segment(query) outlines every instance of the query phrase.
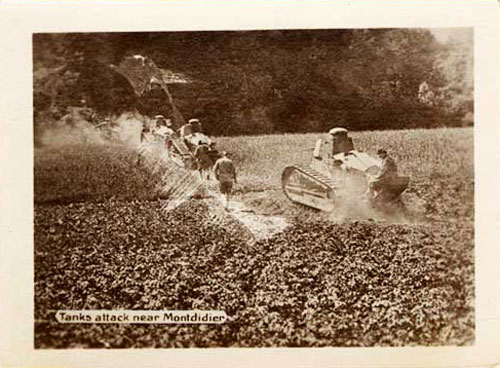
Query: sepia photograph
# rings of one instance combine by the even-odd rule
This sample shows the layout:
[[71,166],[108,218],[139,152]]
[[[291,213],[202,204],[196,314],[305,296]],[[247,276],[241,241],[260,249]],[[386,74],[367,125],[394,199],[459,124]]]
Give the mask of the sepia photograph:
[[316,0],[312,1],[124,0],[117,2],[102,0],[1,0],[0,5],[0,326],[0,366],[26,368],[53,367],[95,368],[277,367],[437,368],[494,366],[500,362],[500,247],[500,112],[499,3],[494,0]]
[[[36,33],[33,43],[35,348],[301,347],[468,346],[475,340],[474,241],[474,125],[473,28],[355,29],[106,33]],[[104,324],[61,323],[60,319],[82,323],[82,310],[87,311],[223,311],[228,318],[221,324]]]

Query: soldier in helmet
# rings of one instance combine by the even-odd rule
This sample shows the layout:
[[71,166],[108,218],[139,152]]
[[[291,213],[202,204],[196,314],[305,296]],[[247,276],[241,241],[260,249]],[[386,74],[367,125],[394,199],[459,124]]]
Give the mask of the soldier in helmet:
[[172,128],[172,124],[170,119],[165,119],[164,115],[158,115],[155,117],[156,123],[156,128],[154,132],[154,134],[164,140],[167,147],[167,148],[171,148],[172,143],[171,141],[172,137],[175,133]]
[[192,125],[190,121],[187,122],[189,123],[187,123],[181,127],[180,132],[181,137],[184,139],[185,139],[191,136],[193,132],[192,131]]
[[193,134],[191,120],[190,120],[180,128],[180,135],[189,150],[193,150],[193,145],[191,141],[191,138]]
[[374,198],[377,191],[378,192],[390,183],[393,178],[397,177],[397,167],[396,163],[393,158],[389,156],[386,150],[380,147],[377,151],[377,155],[382,161],[382,165],[380,170],[378,174],[374,176],[369,180],[367,194],[370,198]]
[[156,115],[154,118],[154,126],[157,128],[161,126],[166,126],[166,119],[164,115]]
[[201,123],[200,123],[199,119],[193,118],[191,119],[190,119],[188,123],[192,126],[191,127],[192,134],[199,133],[203,132],[202,131],[201,127]]

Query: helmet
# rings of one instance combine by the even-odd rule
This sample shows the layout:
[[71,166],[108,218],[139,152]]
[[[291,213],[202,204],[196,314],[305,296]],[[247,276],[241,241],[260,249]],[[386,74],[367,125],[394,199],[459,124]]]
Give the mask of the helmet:
[[167,125],[165,117],[162,115],[157,115],[157,117],[155,117],[156,122],[157,120],[157,125],[160,126],[165,126]]
[[193,124],[199,123],[199,119],[193,118],[191,119],[189,119],[188,123]]

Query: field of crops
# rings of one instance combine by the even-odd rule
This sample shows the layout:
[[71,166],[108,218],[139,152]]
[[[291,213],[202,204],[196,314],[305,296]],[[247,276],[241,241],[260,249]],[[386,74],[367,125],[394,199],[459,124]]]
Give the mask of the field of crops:
[[[88,347],[190,347],[471,345],[474,341],[474,185],[472,128],[353,133],[356,147],[371,153],[383,145],[397,161],[401,172],[413,179],[403,198],[416,216],[408,223],[382,223],[353,220],[340,224],[328,216],[294,206],[285,199],[280,190],[281,168],[292,163],[306,164],[318,134],[217,138],[217,146],[232,153],[239,172],[235,201],[243,202],[263,214],[281,215],[290,224],[284,230],[269,237],[249,240],[248,229],[236,218],[220,209],[217,201],[209,195],[216,184],[210,183],[174,210],[165,211],[169,198],[159,194],[165,179],[158,170],[136,164],[137,156],[132,146],[93,144],[75,144],[35,149],[35,347],[41,348]],[[224,309],[231,319],[223,325],[107,325],[59,324],[53,316],[57,309]]]

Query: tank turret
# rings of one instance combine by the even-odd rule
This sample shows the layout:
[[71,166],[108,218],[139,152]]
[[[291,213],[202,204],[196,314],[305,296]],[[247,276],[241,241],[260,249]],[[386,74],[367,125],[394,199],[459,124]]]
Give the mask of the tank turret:
[[344,128],[337,127],[332,129],[328,133],[331,141],[332,147],[332,153],[331,151],[332,156],[339,153],[343,153],[348,152],[354,150],[353,140],[348,135],[348,130]]

